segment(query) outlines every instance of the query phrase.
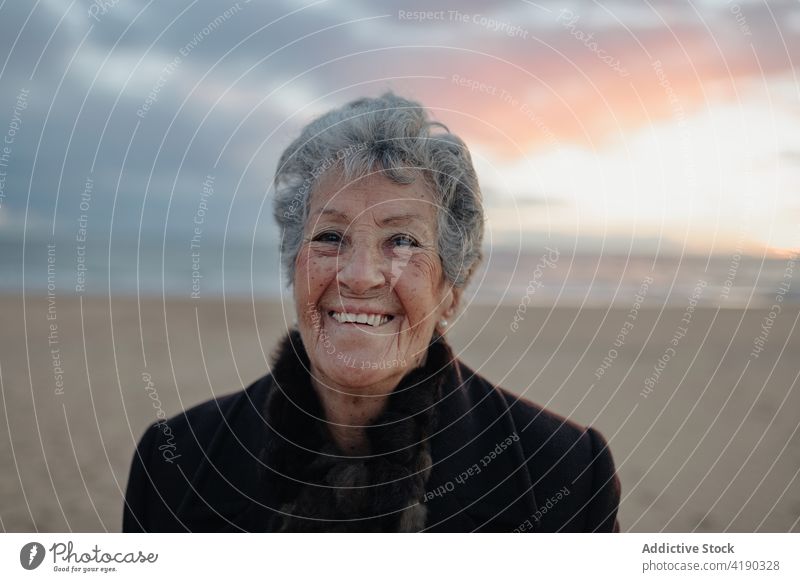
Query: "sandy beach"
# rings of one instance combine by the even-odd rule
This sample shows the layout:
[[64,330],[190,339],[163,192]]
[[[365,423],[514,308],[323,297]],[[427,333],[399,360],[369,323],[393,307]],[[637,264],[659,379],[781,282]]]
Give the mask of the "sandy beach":
[[[640,309],[631,319],[631,306],[591,309],[535,307],[520,313],[513,307],[469,306],[452,326],[450,341],[463,360],[490,380],[578,422],[595,426],[608,438],[622,482],[621,526],[624,531],[771,531],[800,531],[800,417],[798,308],[786,305],[774,318],[767,309],[696,308],[687,322],[683,307]],[[2,392],[0,423],[0,528],[5,531],[118,531],[129,463],[136,442],[156,414],[150,394],[154,392],[168,417],[210,397],[238,390],[265,373],[272,349],[292,318],[292,305],[286,305],[287,319],[279,302],[201,300],[122,297],[23,296],[8,294],[0,297],[0,388]]]

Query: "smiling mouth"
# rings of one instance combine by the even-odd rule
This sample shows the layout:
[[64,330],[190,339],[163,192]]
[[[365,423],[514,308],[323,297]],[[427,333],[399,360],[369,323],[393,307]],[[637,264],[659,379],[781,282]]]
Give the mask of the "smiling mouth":
[[350,323],[366,325],[374,327],[378,327],[386,324],[394,319],[394,315],[380,314],[352,313],[329,311],[328,315],[338,322],[341,323]]

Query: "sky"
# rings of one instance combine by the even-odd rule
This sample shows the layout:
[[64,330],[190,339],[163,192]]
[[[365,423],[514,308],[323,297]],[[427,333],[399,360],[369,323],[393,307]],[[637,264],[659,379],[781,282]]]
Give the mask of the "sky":
[[800,87],[793,57],[800,56],[800,4],[787,1],[704,1],[435,2],[186,2],[42,0],[0,3],[0,239],[7,240],[54,238],[165,244],[190,238],[199,218],[205,239],[277,244],[270,209],[270,183],[280,153],[311,118],[355,98],[391,90],[417,100],[469,144],[482,187],[487,213],[487,244],[533,250],[550,241],[580,252],[779,255],[800,247]]

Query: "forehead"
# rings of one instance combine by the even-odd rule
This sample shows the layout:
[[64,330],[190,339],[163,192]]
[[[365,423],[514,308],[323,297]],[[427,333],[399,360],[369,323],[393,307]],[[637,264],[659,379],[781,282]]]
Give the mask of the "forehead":
[[380,173],[376,173],[368,176],[348,181],[339,174],[325,175],[315,187],[311,195],[309,216],[331,215],[340,214],[355,219],[360,215],[383,216],[394,214],[413,214],[426,221],[436,216],[436,203],[431,187],[421,174],[410,184],[397,184]]

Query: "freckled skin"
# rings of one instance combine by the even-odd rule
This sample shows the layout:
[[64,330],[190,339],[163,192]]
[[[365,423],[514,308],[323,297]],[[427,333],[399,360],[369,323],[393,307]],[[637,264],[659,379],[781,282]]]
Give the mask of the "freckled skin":
[[[350,395],[384,396],[392,391],[406,373],[420,364],[438,321],[452,317],[461,293],[444,278],[436,243],[436,203],[428,185],[421,176],[410,185],[399,185],[378,174],[347,183],[338,175],[325,176],[312,193],[304,237],[295,265],[294,295],[300,333],[310,358],[313,378],[316,383]],[[394,320],[380,327],[337,322],[328,315],[332,311],[394,314]]]

